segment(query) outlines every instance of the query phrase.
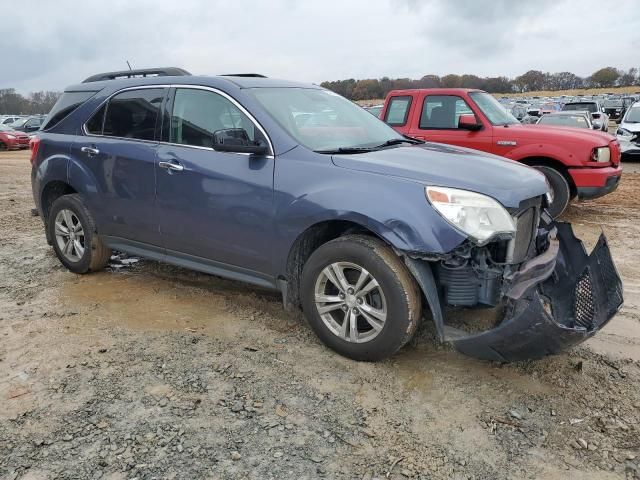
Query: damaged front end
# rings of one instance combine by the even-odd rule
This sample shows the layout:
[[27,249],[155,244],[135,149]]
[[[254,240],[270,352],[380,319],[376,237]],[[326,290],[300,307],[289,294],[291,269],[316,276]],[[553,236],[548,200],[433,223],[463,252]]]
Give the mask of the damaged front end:
[[[514,250],[514,241],[480,247],[465,244],[446,258],[428,261],[413,257],[405,257],[407,265],[418,281],[428,301],[440,340],[451,343],[461,353],[481,359],[507,362],[539,358],[562,351],[591,337],[613,317],[623,304],[623,286],[612,259],[605,235],[601,235],[591,254],[587,255],[584,245],[574,234],[570,224],[552,221],[545,214],[527,219],[518,232],[521,240]],[[489,328],[471,333],[446,323],[444,311],[452,307],[494,307],[493,312],[500,312],[499,318]],[[533,222],[534,229],[528,230],[529,222]],[[532,240],[523,243],[522,236]],[[519,254],[523,261],[514,261]]]

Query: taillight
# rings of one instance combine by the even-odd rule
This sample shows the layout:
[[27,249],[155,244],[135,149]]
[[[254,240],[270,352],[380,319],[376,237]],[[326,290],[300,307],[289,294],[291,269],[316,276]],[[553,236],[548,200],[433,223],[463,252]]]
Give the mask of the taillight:
[[31,152],[30,161],[31,165],[33,166],[35,162],[37,155],[40,143],[40,139],[36,136],[35,136],[33,137],[32,137],[29,143],[29,147]]

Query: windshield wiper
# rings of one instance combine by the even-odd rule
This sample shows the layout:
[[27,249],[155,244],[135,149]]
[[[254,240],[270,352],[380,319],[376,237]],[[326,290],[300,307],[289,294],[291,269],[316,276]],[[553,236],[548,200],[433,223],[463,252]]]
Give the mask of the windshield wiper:
[[377,147],[338,147],[340,148],[321,150],[315,150],[316,153],[327,154],[353,154],[369,152],[373,151],[377,149]]
[[421,144],[425,143],[424,141],[405,136],[405,138],[399,139],[401,138],[387,140],[387,141],[381,144],[374,148],[381,148],[389,146],[397,145],[402,143],[417,144]]

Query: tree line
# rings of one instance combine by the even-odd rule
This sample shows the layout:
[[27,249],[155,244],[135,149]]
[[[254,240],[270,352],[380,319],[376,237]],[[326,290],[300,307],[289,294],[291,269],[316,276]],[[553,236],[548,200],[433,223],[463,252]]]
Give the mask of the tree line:
[[26,97],[16,92],[15,89],[10,88],[8,89],[0,89],[0,115],[5,114],[25,115],[38,114],[47,114],[51,109],[61,94],[60,92],[48,91],[33,92],[27,95]]
[[514,78],[509,78],[505,76],[495,77],[481,77],[470,74],[449,74],[441,77],[437,75],[426,75],[419,79],[400,78],[392,79],[385,77],[378,79],[363,79],[359,80],[351,79],[321,82],[321,86],[352,100],[364,100],[385,98],[388,92],[395,89],[422,88],[472,88],[484,90],[491,93],[520,93],[547,90],[552,91],[585,88],[605,88],[619,86],[631,86],[640,84],[640,78],[638,68],[631,68],[625,71],[612,67],[604,67],[587,77],[581,77],[570,72],[559,72],[553,73],[531,70]]

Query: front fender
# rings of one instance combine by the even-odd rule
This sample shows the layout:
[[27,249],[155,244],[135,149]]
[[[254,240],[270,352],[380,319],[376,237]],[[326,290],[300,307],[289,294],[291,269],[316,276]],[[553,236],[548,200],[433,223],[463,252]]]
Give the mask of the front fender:
[[[583,163],[580,156],[575,153],[580,149],[571,149],[566,147],[573,147],[573,144],[563,145],[559,145],[544,143],[537,142],[518,146],[503,155],[507,158],[518,161],[534,157],[542,157],[551,159],[568,166],[581,166]],[[584,158],[588,158],[587,153]]]
[[448,224],[431,206],[425,198],[424,185],[409,180],[340,168],[330,165],[315,163],[306,164],[293,162],[283,168],[281,160],[277,168],[287,173],[281,176],[276,171],[275,211],[275,247],[274,258],[276,268],[283,273],[289,252],[296,239],[309,228],[316,224],[331,220],[343,220],[355,223],[373,232],[398,250],[435,255],[449,252],[467,238]]

